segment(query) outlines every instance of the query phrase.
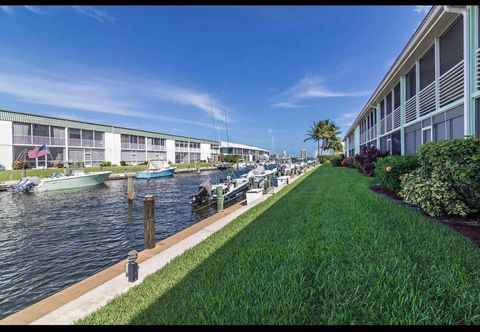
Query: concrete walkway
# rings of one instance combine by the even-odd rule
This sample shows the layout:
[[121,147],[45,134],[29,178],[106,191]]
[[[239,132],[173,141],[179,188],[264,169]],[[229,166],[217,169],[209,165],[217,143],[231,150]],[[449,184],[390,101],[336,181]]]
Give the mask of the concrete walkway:
[[[5,324],[42,324],[47,325],[72,324],[76,321],[97,310],[111,300],[127,291],[142,282],[144,278],[160,269],[173,259],[199,243],[231,222],[245,212],[264,201],[269,197],[281,190],[285,186],[275,187],[271,191],[249,205],[244,202],[236,204],[158,243],[155,248],[139,252],[139,276],[137,282],[129,283],[124,272],[125,260],[55,294],[0,321],[0,325]],[[290,183],[292,183],[306,173],[293,177]],[[316,168],[311,168],[306,172],[309,172]]]

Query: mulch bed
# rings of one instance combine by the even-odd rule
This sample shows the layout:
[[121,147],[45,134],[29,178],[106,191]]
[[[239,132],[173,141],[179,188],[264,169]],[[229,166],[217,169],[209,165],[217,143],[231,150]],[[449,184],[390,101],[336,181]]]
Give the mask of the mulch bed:
[[383,196],[393,200],[403,205],[410,209],[414,210],[423,214],[428,217],[436,220],[441,223],[446,225],[460,233],[464,236],[470,239],[478,245],[476,246],[480,246],[480,215],[470,216],[465,218],[457,217],[451,217],[433,218],[427,215],[420,209],[407,203],[399,196],[395,193],[377,184],[370,186],[371,190]]

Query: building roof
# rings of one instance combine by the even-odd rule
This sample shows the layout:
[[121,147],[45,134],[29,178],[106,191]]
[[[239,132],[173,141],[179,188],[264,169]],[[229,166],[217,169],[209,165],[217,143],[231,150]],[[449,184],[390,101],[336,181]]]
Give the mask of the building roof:
[[69,127],[80,129],[102,131],[106,132],[144,136],[167,139],[178,140],[187,140],[193,142],[212,144],[219,144],[220,141],[169,134],[123,127],[95,123],[77,120],[71,120],[36,114],[12,111],[0,109],[0,120],[48,125],[54,126]]
[[433,25],[444,11],[443,6],[435,5],[430,10],[412,36],[386,74],[355,120],[345,134],[343,139],[344,141],[358,124],[367,111],[374,107],[372,104],[380,95],[384,89],[391,81],[394,78],[398,75],[399,71],[403,64],[411,55],[415,48],[424,38],[430,31]]
[[266,152],[270,152],[269,151],[262,148],[236,143],[228,142],[228,144],[224,141],[219,142],[221,143],[220,147],[229,147],[246,149],[257,150]]

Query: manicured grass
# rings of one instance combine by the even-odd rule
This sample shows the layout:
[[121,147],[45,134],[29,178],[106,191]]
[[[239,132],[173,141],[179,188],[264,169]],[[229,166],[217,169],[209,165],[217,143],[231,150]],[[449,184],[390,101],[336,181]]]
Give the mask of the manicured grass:
[[445,226],[406,208],[371,191],[368,187],[375,180],[361,176],[356,169],[321,167],[308,176],[252,209],[206,240],[174,260],[136,287],[78,323],[85,324],[465,324],[480,324],[480,251],[472,242]]

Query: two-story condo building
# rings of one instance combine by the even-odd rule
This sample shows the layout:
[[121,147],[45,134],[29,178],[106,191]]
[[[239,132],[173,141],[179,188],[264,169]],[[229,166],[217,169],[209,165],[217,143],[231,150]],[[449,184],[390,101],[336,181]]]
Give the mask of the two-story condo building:
[[359,152],[361,146],[368,144],[393,154],[415,154],[420,145],[428,142],[446,139],[450,140],[468,135],[480,136],[480,17],[479,6],[433,6],[351,126],[344,136],[347,154],[351,156]]
[[82,162],[87,166],[97,166],[103,161],[109,161],[117,165],[122,161],[132,165],[138,164],[150,160],[166,160],[173,163],[183,163],[202,160],[211,161],[218,161],[220,142],[212,140],[181,136],[87,122],[2,110],[0,110],[0,164],[7,169],[12,169],[12,164],[24,149],[29,150],[44,144],[48,147],[50,155],[29,160],[31,167],[52,167],[67,161],[71,163],[76,162]]

